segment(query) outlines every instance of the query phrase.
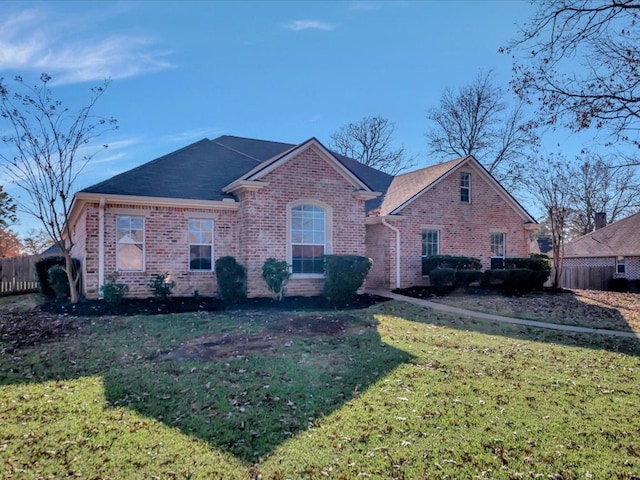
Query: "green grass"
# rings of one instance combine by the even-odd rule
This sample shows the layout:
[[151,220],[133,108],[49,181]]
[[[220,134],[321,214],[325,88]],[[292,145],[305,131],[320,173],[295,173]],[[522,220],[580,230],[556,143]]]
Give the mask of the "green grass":
[[157,361],[157,357],[194,338],[223,333],[270,334],[268,316],[248,313],[183,315],[86,320],[68,336],[0,358],[0,478],[54,478],[77,475],[83,478],[336,478],[607,478],[630,479],[640,476],[640,342],[636,340],[572,334],[470,320],[438,313],[396,301],[352,313],[355,333],[346,337],[311,336],[293,337],[289,345],[251,354],[197,361]]

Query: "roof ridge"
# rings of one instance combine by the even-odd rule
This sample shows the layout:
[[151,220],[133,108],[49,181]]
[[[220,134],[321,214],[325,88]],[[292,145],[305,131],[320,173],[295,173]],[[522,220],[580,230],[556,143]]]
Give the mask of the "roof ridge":
[[394,177],[406,176],[429,170],[434,169],[438,167],[442,167],[448,164],[455,165],[461,163],[469,157],[469,155],[466,156],[442,162],[417,169],[412,171],[399,174]]
[[640,215],[640,210],[621,219],[613,221],[598,229],[594,229],[593,231],[589,232],[571,240],[566,244],[572,243],[587,237],[591,237],[606,230],[612,230],[608,227],[615,227],[619,228],[620,224],[625,223],[637,215]]
[[[262,161],[252,156],[233,148],[226,145],[215,140],[210,140],[214,143],[233,152],[255,161],[258,163],[262,163]],[[242,137],[238,137],[236,138],[240,138]]]

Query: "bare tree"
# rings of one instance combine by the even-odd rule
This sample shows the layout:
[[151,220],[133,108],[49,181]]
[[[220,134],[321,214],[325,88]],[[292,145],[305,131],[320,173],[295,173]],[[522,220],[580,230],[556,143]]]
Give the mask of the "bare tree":
[[553,280],[553,288],[559,288],[561,284],[562,269],[567,222],[571,213],[571,196],[574,181],[566,166],[566,162],[561,158],[556,159],[550,157],[533,159],[529,163],[529,173],[527,177],[527,185],[531,193],[540,203],[543,207],[547,218],[552,240],[552,258],[555,270]]
[[86,164],[99,150],[104,149],[106,145],[93,149],[88,145],[106,131],[117,128],[115,120],[93,116],[91,111],[108,86],[108,81],[97,87],[91,89],[92,94],[88,104],[75,113],[64,107],[61,102],[53,97],[49,84],[51,76],[43,74],[38,85],[30,86],[20,77],[15,77],[16,91],[12,95],[4,79],[0,78],[0,117],[7,124],[3,131],[2,139],[10,150],[0,152],[0,157],[11,180],[26,193],[27,201],[17,201],[21,209],[39,219],[51,239],[60,249],[65,259],[65,268],[69,281],[72,304],[79,301],[79,274],[72,259],[73,239],[69,230],[69,216],[75,180]]
[[469,85],[456,92],[447,88],[441,97],[439,106],[427,109],[427,117],[433,124],[426,134],[432,154],[441,155],[444,161],[453,156],[459,157],[472,155],[485,166],[490,173],[507,188],[514,188],[519,182],[526,153],[537,141],[532,129],[524,119],[523,102],[517,101],[511,109],[506,100],[506,92],[494,84],[493,72],[482,73]]
[[26,237],[22,238],[23,249],[27,255],[38,255],[54,244],[49,235],[44,229],[33,229],[33,228],[28,231]]
[[535,16],[524,26],[521,37],[502,50],[512,55],[514,60],[514,73],[512,86],[521,99],[538,106],[537,125],[561,125],[575,132],[592,127],[605,130],[619,140],[623,139],[640,146],[640,69],[640,33],[638,29],[640,18],[640,2],[636,0],[539,0]]
[[358,122],[345,125],[338,131],[331,135],[329,147],[338,153],[355,159],[364,164],[393,175],[415,166],[415,158],[406,154],[404,147],[393,148],[393,135],[395,131],[395,124],[388,119],[378,116],[373,117],[365,117]]
[[640,183],[630,166],[615,168],[613,163],[598,155],[594,154],[588,156],[570,170],[575,183],[575,187],[571,194],[571,203],[574,210],[570,220],[569,233],[574,236],[580,236],[593,231],[595,214],[599,212],[605,212],[608,220],[612,222],[637,211],[640,207]]

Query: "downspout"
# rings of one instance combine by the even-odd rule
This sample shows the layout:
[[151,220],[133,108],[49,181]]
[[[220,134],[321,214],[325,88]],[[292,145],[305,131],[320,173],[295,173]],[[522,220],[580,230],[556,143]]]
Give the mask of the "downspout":
[[396,289],[400,289],[400,231],[395,227],[388,223],[384,217],[381,217],[382,224],[396,233]]
[[102,292],[101,288],[104,284],[104,235],[105,237],[104,222],[105,198],[101,196],[99,204],[99,228],[98,243],[99,241],[98,250],[98,297],[101,298],[102,296]]

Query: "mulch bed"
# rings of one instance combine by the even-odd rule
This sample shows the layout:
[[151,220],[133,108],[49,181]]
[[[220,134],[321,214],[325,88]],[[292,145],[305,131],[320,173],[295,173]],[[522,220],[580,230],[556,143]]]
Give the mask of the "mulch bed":
[[67,301],[51,301],[44,304],[40,307],[41,311],[52,314],[61,314],[73,316],[99,316],[112,315],[116,316],[179,313],[202,311],[243,310],[263,309],[285,311],[326,311],[340,309],[354,309],[365,308],[389,299],[380,296],[365,294],[357,296],[352,302],[345,305],[335,306],[320,296],[309,297],[295,296],[286,297],[281,301],[277,301],[271,298],[252,298],[236,304],[227,304],[215,298],[207,297],[170,297],[164,300],[158,300],[154,298],[138,299],[126,299],[118,303],[108,303],[102,300],[86,300],[73,305]]

